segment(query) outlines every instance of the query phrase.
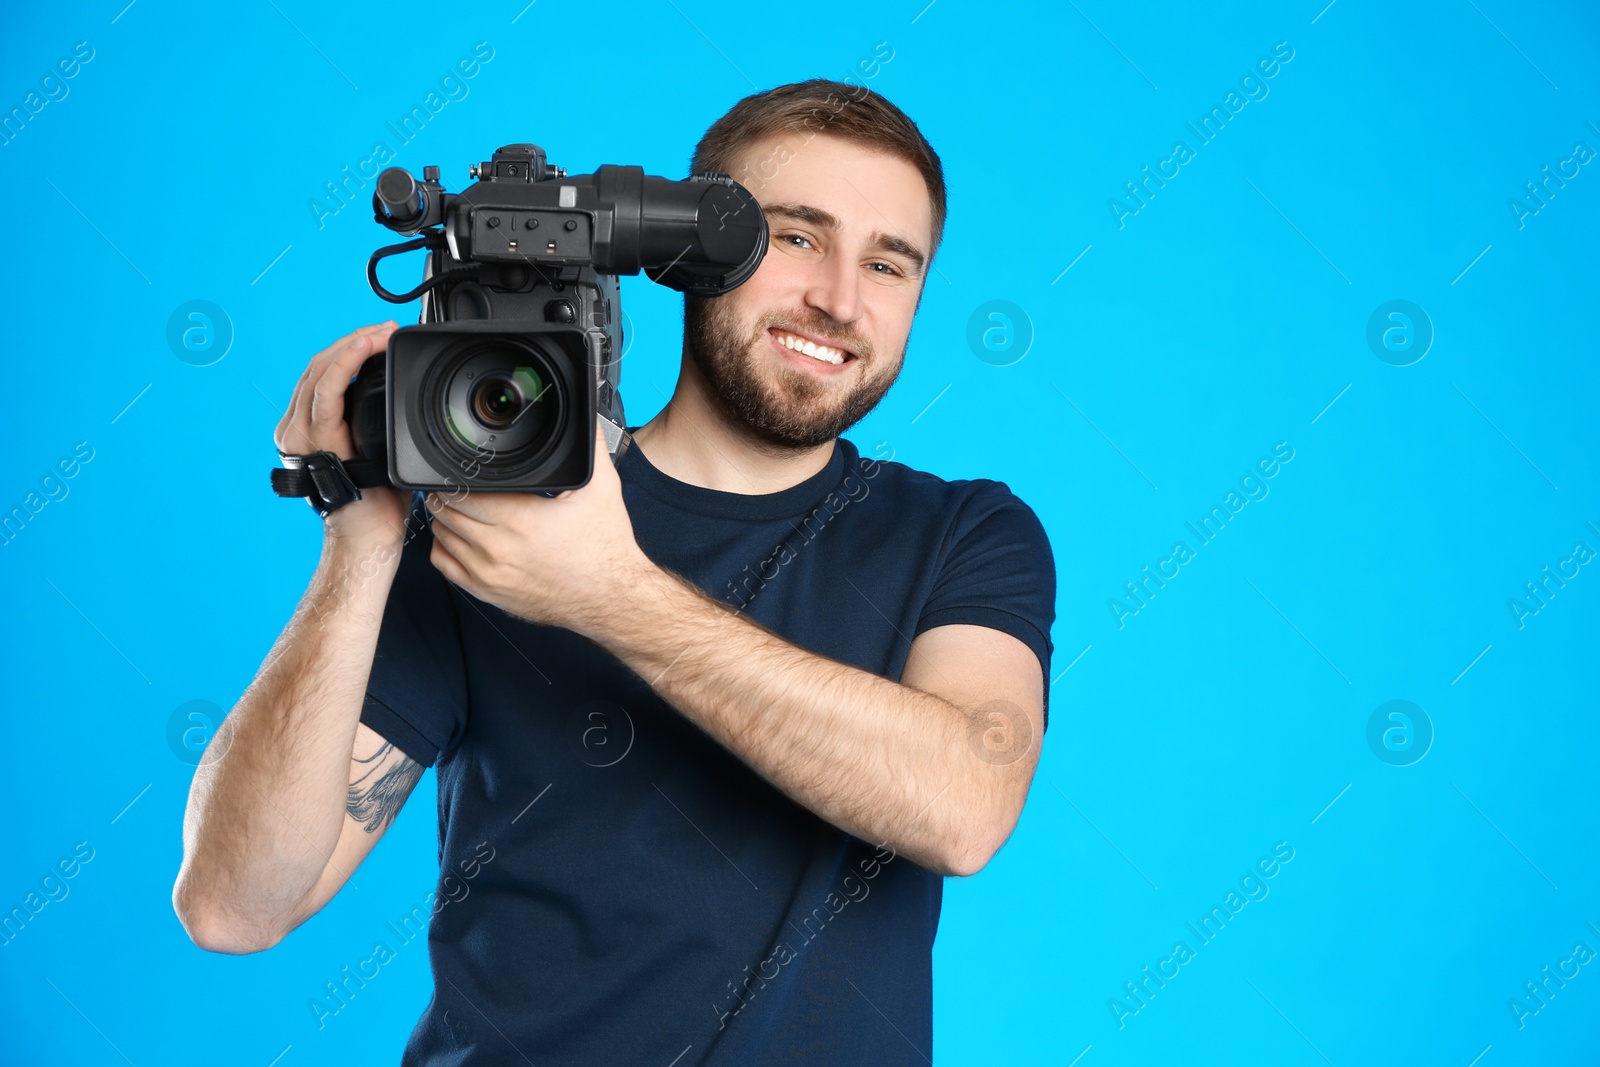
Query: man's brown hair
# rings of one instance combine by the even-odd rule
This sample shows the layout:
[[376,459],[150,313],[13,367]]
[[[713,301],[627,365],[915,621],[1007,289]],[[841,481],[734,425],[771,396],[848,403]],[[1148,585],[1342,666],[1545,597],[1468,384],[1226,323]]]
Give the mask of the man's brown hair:
[[823,79],[814,79],[780,86],[743,98],[709,128],[697,145],[691,161],[691,173],[717,172],[728,175],[755,193],[795,151],[786,139],[766,159],[748,161],[734,173],[739,154],[753,143],[775,135],[793,134],[800,145],[816,134],[827,133],[897,157],[915,166],[925,180],[931,204],[932,246],[927,252],[930,266],[941,240],[946,216],[946,191],[941,161],[916,124],[895,105],[864,86]]

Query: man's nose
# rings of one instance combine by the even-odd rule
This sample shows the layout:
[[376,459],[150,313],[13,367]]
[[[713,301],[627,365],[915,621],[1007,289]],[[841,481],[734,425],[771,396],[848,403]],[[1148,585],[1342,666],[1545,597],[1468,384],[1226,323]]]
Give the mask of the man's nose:
[[817,268],[806,295],[807,302],[841,323],[851,323],[861,315],[861,280],[854,259],[834,254],[827,256]]

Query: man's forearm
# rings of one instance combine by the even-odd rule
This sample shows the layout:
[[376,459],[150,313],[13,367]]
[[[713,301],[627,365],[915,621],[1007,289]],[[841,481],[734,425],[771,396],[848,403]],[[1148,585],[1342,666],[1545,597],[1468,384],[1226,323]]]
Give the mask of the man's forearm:
[[343,549],[327,545],[305,596],[255,678],[215,734],[194,775],[184,822],[184,857],[173,895],[183,921],[213,944],[257,944],[310,891],[328,863],[344,822],[352,744],[388,592],[398,565],[399,549],[388,545]]
[[975,760],[969,745],[973,714],[946,699],[800,649],[670,572],[656,568],[637,588],[637,595],[589,634],[648,682],[668,702],[785,793],[828,822],[872,843],[886,842],[918,864],[943,873],[960,873],[993,834],[992,823],[1015,784],[1015,771]]

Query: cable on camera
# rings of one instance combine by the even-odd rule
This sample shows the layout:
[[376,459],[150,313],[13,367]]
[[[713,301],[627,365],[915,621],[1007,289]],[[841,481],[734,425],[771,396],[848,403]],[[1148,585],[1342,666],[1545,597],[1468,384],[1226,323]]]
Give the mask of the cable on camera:
[[380,248],[370,257],[367,269],[367,278],[376,295],[390,303],[406,303],[441,285],[460,281],[477,279],[479,271],[476,266],[448,269],[426,279],[416,287],[403,294],[395,294],[383,287],[377,277],[378,262],[383,258],[426,247],[432,250],[445,248],[445,239],[442,234],[429,234],[406,242]]

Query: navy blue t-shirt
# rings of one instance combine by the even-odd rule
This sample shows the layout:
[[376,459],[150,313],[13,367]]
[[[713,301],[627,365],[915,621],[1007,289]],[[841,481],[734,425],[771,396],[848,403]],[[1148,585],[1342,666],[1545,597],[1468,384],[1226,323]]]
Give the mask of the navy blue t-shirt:
[[[656,695],[647,683],[605,649],[568,629],[526,623],[450,585],[428,560],[432,540],[417,493],[412,519],[420,532],[407,544],[387,603],[361,720],[420,763],[437,767],[441,875],[427,935],[436,989],[406,1047],[404,1067],[524,1062],[550,1067],[628,1063],[724,1065],[831,1062],[917,1064],[932,1056],[932,950],[942,898],[942,877],[830,825],[785,795]],[[945,623],[979,624],[1012,634],[1037,653],[1048,686],[1055,590],[1052,549],[1034,512],[998,480],[945,481],[897,462],[864,458],[842,437],[825,469],[776,494],[744,495],[684,484],[655,468],[634,444],[616,467],[636,537],[645,555],[805,650],[898,682],[917,634]]]

